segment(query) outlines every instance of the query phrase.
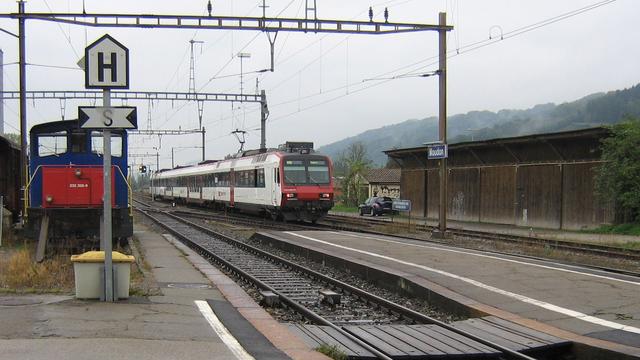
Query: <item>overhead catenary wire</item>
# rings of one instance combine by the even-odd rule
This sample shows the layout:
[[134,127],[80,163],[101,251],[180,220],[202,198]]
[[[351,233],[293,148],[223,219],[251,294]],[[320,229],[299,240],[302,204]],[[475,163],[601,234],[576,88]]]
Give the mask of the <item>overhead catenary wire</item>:
[[[73,45],[73,44],[71,40],[70,34],[67,34],[59,23],[57,23],[57,25],[60,30],[70,46],[77,58],[81,58],[81,57],[78,52]],[[44,3],[51,13],[53,13],[53,11],[49,4],[47,0],[43,0]]]
[[[615,2],[617,0],[605,0],[577,9],[567,12],[527,25],[520,27],[505,33],[499,38],[493,38],[477,41],[463,46],[457,49],[447,51],[447,58],[453,58],[505,40],[519,36],[538,29],[584,13]],[[272,123],[289,117],[298,113],[318,107],[356,93],[378,86],[382,85],[394,80],[409,77],[417,77],[423,74],[422,70],[430,66],[437,65],[439,61],[434,61],[420,66],[407,72],[394,75],[386,78],[381,78],[396,73],[400,69],[410,68],[438,58],[438,56],[433,56],[393,70],[389,71],[372,78],[371,80],[380,80],[380,82],[351,91],[347,94],[337,96],[306,107],[301,107],[297,110],[272,119]],[[333,92],[353,86],[362,85],[362,81],[358,81],[324,91],[324,94]],[[293,99],[270,105],[271,108],[299,101],[299,99]],[[311,94],[302,98],[310,98],[323,94]],[[257,128],[253,128],[249,131],[255,131]]]
[[[235,56],[226,62],[218,72],[203,85],[200,87],[200,91],[207,86],[218,77],[221,72],[234,60]],[[416,0],[406,0],[402,1],[398,0],[390,0],[375,4],[375,6],[389,5],[395,3],[403,4],[411,2]],[[170,115],[166,117],[165,121],[159,127],[163,126],[179,113],[187,104],[183,104]],[[309,45],[292,55],[288,57],[284,61],[291,58],[296,55],[301,53],[310,46],[312,46],[321,41],[321,40],[328,35],[324,35],[323,37]],[[244,46],[238,51],[241,52],[249,46],[256,39],[258,35],[256,35]],[[292,1],[282,10],[278,14],[276,17],[282,14],[294,2]],[[235,118],[235,113],[234,115],[233,110],[231,115],[222,119]],[[355,15],[352,19],[360,15],[364,12],[362,11]],[[321,56],[325,55],[331,51],[325,51]],[[313,61],[312,63],[319,61],[319,58]],[[264,72],[263,76],[267,76],[269,74]],[[206,122],[207,126],[211,124],[211,122]],[[305,68],[311,65],[309,63]],[[298,75],[295,72],[293,76]],[[255,112],[254,110],[249,113]]]

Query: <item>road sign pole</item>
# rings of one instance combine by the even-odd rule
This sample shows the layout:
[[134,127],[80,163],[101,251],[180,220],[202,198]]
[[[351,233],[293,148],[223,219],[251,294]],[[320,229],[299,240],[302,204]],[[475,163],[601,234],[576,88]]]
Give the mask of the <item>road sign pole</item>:
[[85,87],[89,89],[98,88],[103,89],[103,107],[78,107],[78,116],[80,127],[84,129],[101,129],[103,133],[103,211],[101,238],[101,248],[104,252],[104,286],[100,299],[107,302],[114,302],[117,298],[114,283],[112,253],[113,236],[112,213],[112,172],[111,149],[111,129],[137,129],[137,113],[135,107],[111,107],[111,89],[116,88],[129,89],[129,52],[126,47],[107,34],[106,34],[85,48],[84,66],[85,72]]
[[[103,213],[104,225],[103,240],[105,256],[104,261],[104,282],[105,286],[104,291],[104,301],[109,302],[114,302],[113,279],[112,254],[112,203],[111,199],[112,195],[111,190],[111,130],[106,127],[103,131],[103,173],[104,177],[103,182],[104,186],[103,193]],[[106,88],[103,93],[103,107],[111,107],[110,90]]]

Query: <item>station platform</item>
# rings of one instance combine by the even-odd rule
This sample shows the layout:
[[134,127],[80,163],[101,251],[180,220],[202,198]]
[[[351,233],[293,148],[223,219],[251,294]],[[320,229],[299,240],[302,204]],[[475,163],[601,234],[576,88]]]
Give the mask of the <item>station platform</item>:
[[449,247],[422,241],[395,238],[387,236],[333,231],[266,231],[255,235],[254,240],[268,243],[333,267],[342,268],[366,278],[383,287],[428,299],[444,309],[472,317],[493,316],[573,342],[577,352],[594,359],[625,358],[640,358],[640,279],[629,276],[606,273],[602,271],[542,261]]
[[236,284],[193,251],[170,237],[155,232],[142,223],[135,225],[134,239],[138,249],[143,255],[146,278],[154,296],[134,297],[113,303],[76,299],[71,296],[43,295],[0,295],[0,359],[6,359],[181,359],[263,359],[274,360],[285,359],[328,360],[325,356],[312,350],[286,328],[273,319]]
[[[601,234],[586,232],[526,227],[503,224],[457,221],[455,220],[447,220],[447,227],[450,229],[461,229],[475,231],[528,237],[552,240],[568,241],[582,243],[604,244],[613,246],[634,243],[640,243],[640,236],[609,234]],[[329,211],[333,215],[360,218],[374,219],[380,221],[417,224],[431,226],[438,226],[437,220],[422,218],[410,218],[403,216],[381,216],[372,217],[368,215],[361,216],[357,213]]]

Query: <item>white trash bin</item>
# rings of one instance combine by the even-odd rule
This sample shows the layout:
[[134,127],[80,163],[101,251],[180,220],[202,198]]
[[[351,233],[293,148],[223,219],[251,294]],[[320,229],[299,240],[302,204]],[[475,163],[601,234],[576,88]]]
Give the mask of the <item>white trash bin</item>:
[[[74,265],[75,286],[76,292],[76,298],[85,299],[93,299],[100,298],[102,293],[101,284],[102,271],[104,264],[104,251],[90,251],[79,255],[72,255],[71,260]],[[115,294],[118,298],[125,299],[129,297],[130,274],[130,269],[131,265],[135,260],[134,256],[127,255],[114,251],[112,254],[112,260],[114,271],[116,275]]]

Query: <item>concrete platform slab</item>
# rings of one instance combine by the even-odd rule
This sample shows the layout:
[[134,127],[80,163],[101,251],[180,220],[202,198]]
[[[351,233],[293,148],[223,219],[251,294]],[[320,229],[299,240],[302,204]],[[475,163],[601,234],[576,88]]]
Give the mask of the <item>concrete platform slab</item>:
[[[629,300],[638,295],[640,288],[640,280],[626,276],[567,266],[550,262],[531,261],[521,258],[484,253],[422,242],[383,236],[331,231],[315,231],[273,232],[259,233],[254,239],[290,249],[298,249],[299,255],[306,256],[325,263],[329,266],[351,266],[351,271],[357,272],[368,267],[378,271],[363,270],[364,275],[384,286],[400,285],[401,290],[415,293],[421,291],[416,287],[431,284],[441,292],[448,292],[448,297],[477,311],[509,318],[522,324],[526,323],[555,332],[575,341],[589,342],[588,333],[620,329],[633,334],[640,333],[640,318],[630,317],[621,317],[611,320],[610,315],[619,311],[621,301],[628,313],[636,313],[636,308],[640,310],[640,303],[631,304]],[[598,345],[640,356],[640,348],[629,347],[625,344],[605,343],[598,340]],[[438,297],[432,291],[430,296]]]

